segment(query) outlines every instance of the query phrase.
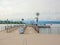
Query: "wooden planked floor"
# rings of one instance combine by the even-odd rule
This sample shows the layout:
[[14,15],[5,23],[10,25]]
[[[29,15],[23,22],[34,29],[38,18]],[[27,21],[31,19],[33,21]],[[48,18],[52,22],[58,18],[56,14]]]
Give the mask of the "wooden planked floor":
[[[3,32],[5,31],[0,32],[0,45],[60,45],[60,35],[56,34],[39,34],[35,31],[34,30],[32,27],[27,27],[25,33],[27,34],[19,34],[18,30],[20,29],[18,29],[10,33],[9,33]],[[30,31],[31,31],[31,32],[30,33]]]
[[25,31],[24,34],[28,34],[31,33],[29,34],[37,33],[33,28],[28,26]]

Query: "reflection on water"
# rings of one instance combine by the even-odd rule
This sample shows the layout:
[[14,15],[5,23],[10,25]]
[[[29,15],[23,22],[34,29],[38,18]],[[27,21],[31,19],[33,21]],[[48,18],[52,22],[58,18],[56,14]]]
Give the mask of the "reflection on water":
[[60,27],[54,27],[50,28],[40,28],[39,31],[41,34],[60,34]]

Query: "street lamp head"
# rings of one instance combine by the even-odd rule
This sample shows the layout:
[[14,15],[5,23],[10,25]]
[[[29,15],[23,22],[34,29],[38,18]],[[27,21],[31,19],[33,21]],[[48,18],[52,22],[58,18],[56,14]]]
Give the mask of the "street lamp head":
[[38,12],[35,14],[38,16],[41,14]]
[[23,17],[21,20],[24,21]]

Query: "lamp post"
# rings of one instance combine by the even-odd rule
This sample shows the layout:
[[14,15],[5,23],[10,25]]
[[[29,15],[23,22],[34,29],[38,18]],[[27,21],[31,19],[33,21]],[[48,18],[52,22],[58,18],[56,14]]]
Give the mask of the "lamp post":
[[37,24],[35,25],[38,25],[38,18],[40,14],[38,11],[36,14],[36,17],[37,15],[36,20]]
[[7,20],[7,34],[8,32],[8,18]]
[[22,24],[24,23],[23,20],[24,21],[23,17],[21,20],[22,20]]

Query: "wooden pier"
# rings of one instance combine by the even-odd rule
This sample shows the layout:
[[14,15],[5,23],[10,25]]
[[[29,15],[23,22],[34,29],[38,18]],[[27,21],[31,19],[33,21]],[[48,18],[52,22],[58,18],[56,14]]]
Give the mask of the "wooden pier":
[[[19,26],[15,31],[8,33],[7,33],[4,31],[0,32],[0,45],[60,45],[60,35],[56,34],[40,34],[35,31],[34,28],[33,28],[29,26],[28,26],[25,31],[24,33],[26,34],[19,34],[19,30],[18,32],[19,28]],[[14,30],[14,29],[13,28],[13,30]]]

